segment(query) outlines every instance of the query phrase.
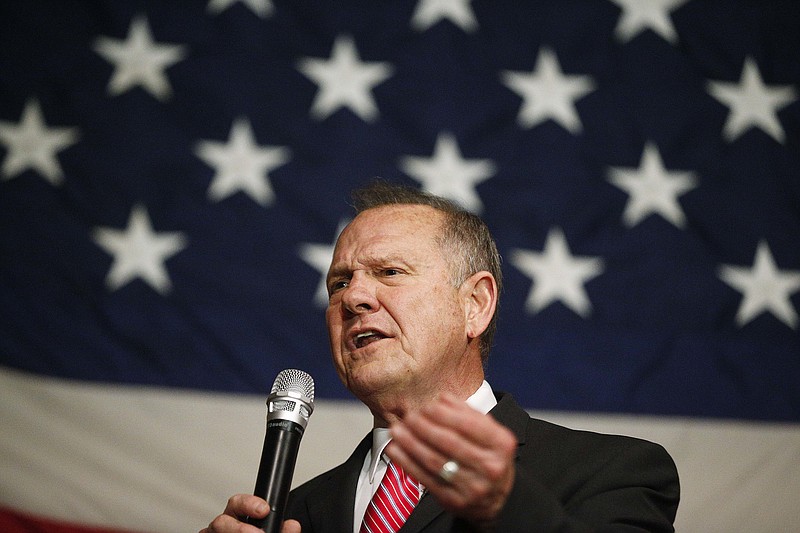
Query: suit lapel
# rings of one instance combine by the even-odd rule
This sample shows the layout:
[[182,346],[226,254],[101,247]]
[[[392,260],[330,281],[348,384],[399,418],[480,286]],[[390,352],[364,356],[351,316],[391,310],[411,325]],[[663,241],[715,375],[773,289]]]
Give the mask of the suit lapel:
[[[509,428],[516,436],[518,443],[518,449],[525,444],[526,438],[526,429],[530,418],[526,411],[519,406],[513,398],[509,394],[499,392],[495,394],[499,403],[488,413],[499,422]],[[520,455],[518,450],[517,456]]]
[[307,497],[308,514],[315,533],[334,533],[349,532],[353,530],[355,495],[358,478],[364,458],[371,446],[372,440],[370,432],[361,442],[345,463],[330,471],[327,481],[318,489]]
[[423,530],[430,531],[435,531],[431,529],[425,529],[432,521],[444,513],[443,509],[432,495],[426,492],[405,523],[397,533],[415,533]]

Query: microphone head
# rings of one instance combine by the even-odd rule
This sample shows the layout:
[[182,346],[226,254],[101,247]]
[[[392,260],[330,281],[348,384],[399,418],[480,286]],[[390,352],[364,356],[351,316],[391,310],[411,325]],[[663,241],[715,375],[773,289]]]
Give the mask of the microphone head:
[[299,394],[308,403],[313,404],[314,400],[314,380],[309,374],[301,370],[293,369],[285,369],[278,374],[272,386],[271,394],[275,394],[281,392],[294,392]]
[[276,419],[287,420],[294,422],[305,428],[314,408],[314,380],[307,372],[295,369],[285,369],[279,373],[275,380],[270,394],[267,399],[268,410],[267,415],[268,421]]

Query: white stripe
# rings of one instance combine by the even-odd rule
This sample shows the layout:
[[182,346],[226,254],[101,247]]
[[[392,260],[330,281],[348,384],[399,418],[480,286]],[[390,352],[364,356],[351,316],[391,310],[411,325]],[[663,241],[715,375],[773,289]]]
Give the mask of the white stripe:
[[[380,529],[391,528],[390,524],[377,504],[373,502],[371,506],[375,511],[369,515],[376,527]],[[378,520],[384,524],[384,528],[381,528]]]
[[[379,502],[375,502],[374,507],[376,512],[376,516],[390,529],[396,529],[399,524],[391,513],[385,515],[383,509],[388,509],[388,506],[393,506],[393,499],[388,486],[382,485],[380,489],[381,496],[379,497],[381,506],[376,504]],[[390,524],[390,518],[394,524],[395,525]]]
[[[0,503],[28,513],[87,524],[165,533],[200,530],[224,509],[227,499],[236,492],[252,493],[264,440],[266,409],[265,402],[271,383],[265,385],[264,395],[220,394],[181,390],[98,384],[61,380],[23,374],[0,367]],[[304,480],[347,458],[359,441],[371,429],[371,419],[366,408],[354,409],[354,402],[318,402],[302,441],[295,480]]]
[[[410,500],[404,491],[402,485],[404,484],[399,471],[395,466],[396,465],[390,463],[389,467],[391,471],[394,481],[391,485],[392,493],[388,500],[389,504],[393,507],[398,515],[407,518],[416,504]],[[405,500],[406,504],[403,503]]]
[[390,519],[391,517],[397,526],[401,525],[403,523],[398,519],[407,517],[411,512],[406,508],[402,509],[399,506],[399,494],[396,489],[396,486],[391,488],[395,490],[387,489],[387,492],[392,492],[393,494],[387,498],[385,503],[390,507],[391,507],[394,512],[390,514]]
[[[34,377],[0,369],[0,503],[22,510],[63,520],[164,533],[199,530],[224,508],[227,499],[232,493],[252,491],[264,436],[266,385],[264,395],[246,396],[92,384]],[[800,522],[800,424],[778,424],[649,417],[531,413],[543,418],[572,427],[644,437],[662,443],[677,461],[683,492],[675,529],[688,532],[793,531]],[[295,485],[343,461],[372,426],[370,411],[355,402],[318,401],[302,443],[295,476]]]

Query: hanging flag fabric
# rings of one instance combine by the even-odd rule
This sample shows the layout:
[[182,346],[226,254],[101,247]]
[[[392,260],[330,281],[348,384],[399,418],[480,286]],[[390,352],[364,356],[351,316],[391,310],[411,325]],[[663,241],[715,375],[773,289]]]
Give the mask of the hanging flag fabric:
[[[310,424],[297,478],[309,477],[344,458],[370,422],[336,376],[329,359],[324,320],[324,276],[337,234],[352,216],[348,191],[379,177],[446,196],[485,218],[499,243],[505,280],[497,336],[487,371],[492,387],[511,392],[530,411],[606,432],[632,432],[664,443],[676,459],[685,487],[678,521],[691,531],[732,531],[751,520],[781,531],[800,520],[789,498],[800,490],[800,62],[800,15],[794,1],[740,2],[614,0],[313,2],[254,0],[193,2],[30,2],[0,5],[0,427],[0,529],[24,531],[27,523],[153,532],[200,528],[222,509],[227,495],[249,491],[263,433],[263,400],[276,374],[286,368],[302,368],[315,378],[319,408],[332,414]],[[314,439],[337,452],[313,459]],[[356,434],[342,437],[342,419],[352,423]]]

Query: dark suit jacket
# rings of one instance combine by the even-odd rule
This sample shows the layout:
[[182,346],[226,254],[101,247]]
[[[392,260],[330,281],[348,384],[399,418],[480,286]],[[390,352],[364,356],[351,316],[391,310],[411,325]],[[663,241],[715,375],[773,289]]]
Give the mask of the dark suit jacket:
[[[671,532],[679,498],[679,485],[677,471],[671,458],[661,446],[638,439],[572,430],[529,417],[510,395],[500,393],[497,406],[489,413],[513,431],[518,439],[515,484],[495,529],[498,533],[523,532],[643,531]],[[343,464],[299,486],[290,495],[285,518],[299,519],[304,533],[352,533],[355,489],[364,458],[371,446],[369,434]],[[469,525],[442,509],[432,495],[425,493],[400,533],[433,532],[473,532]]]

